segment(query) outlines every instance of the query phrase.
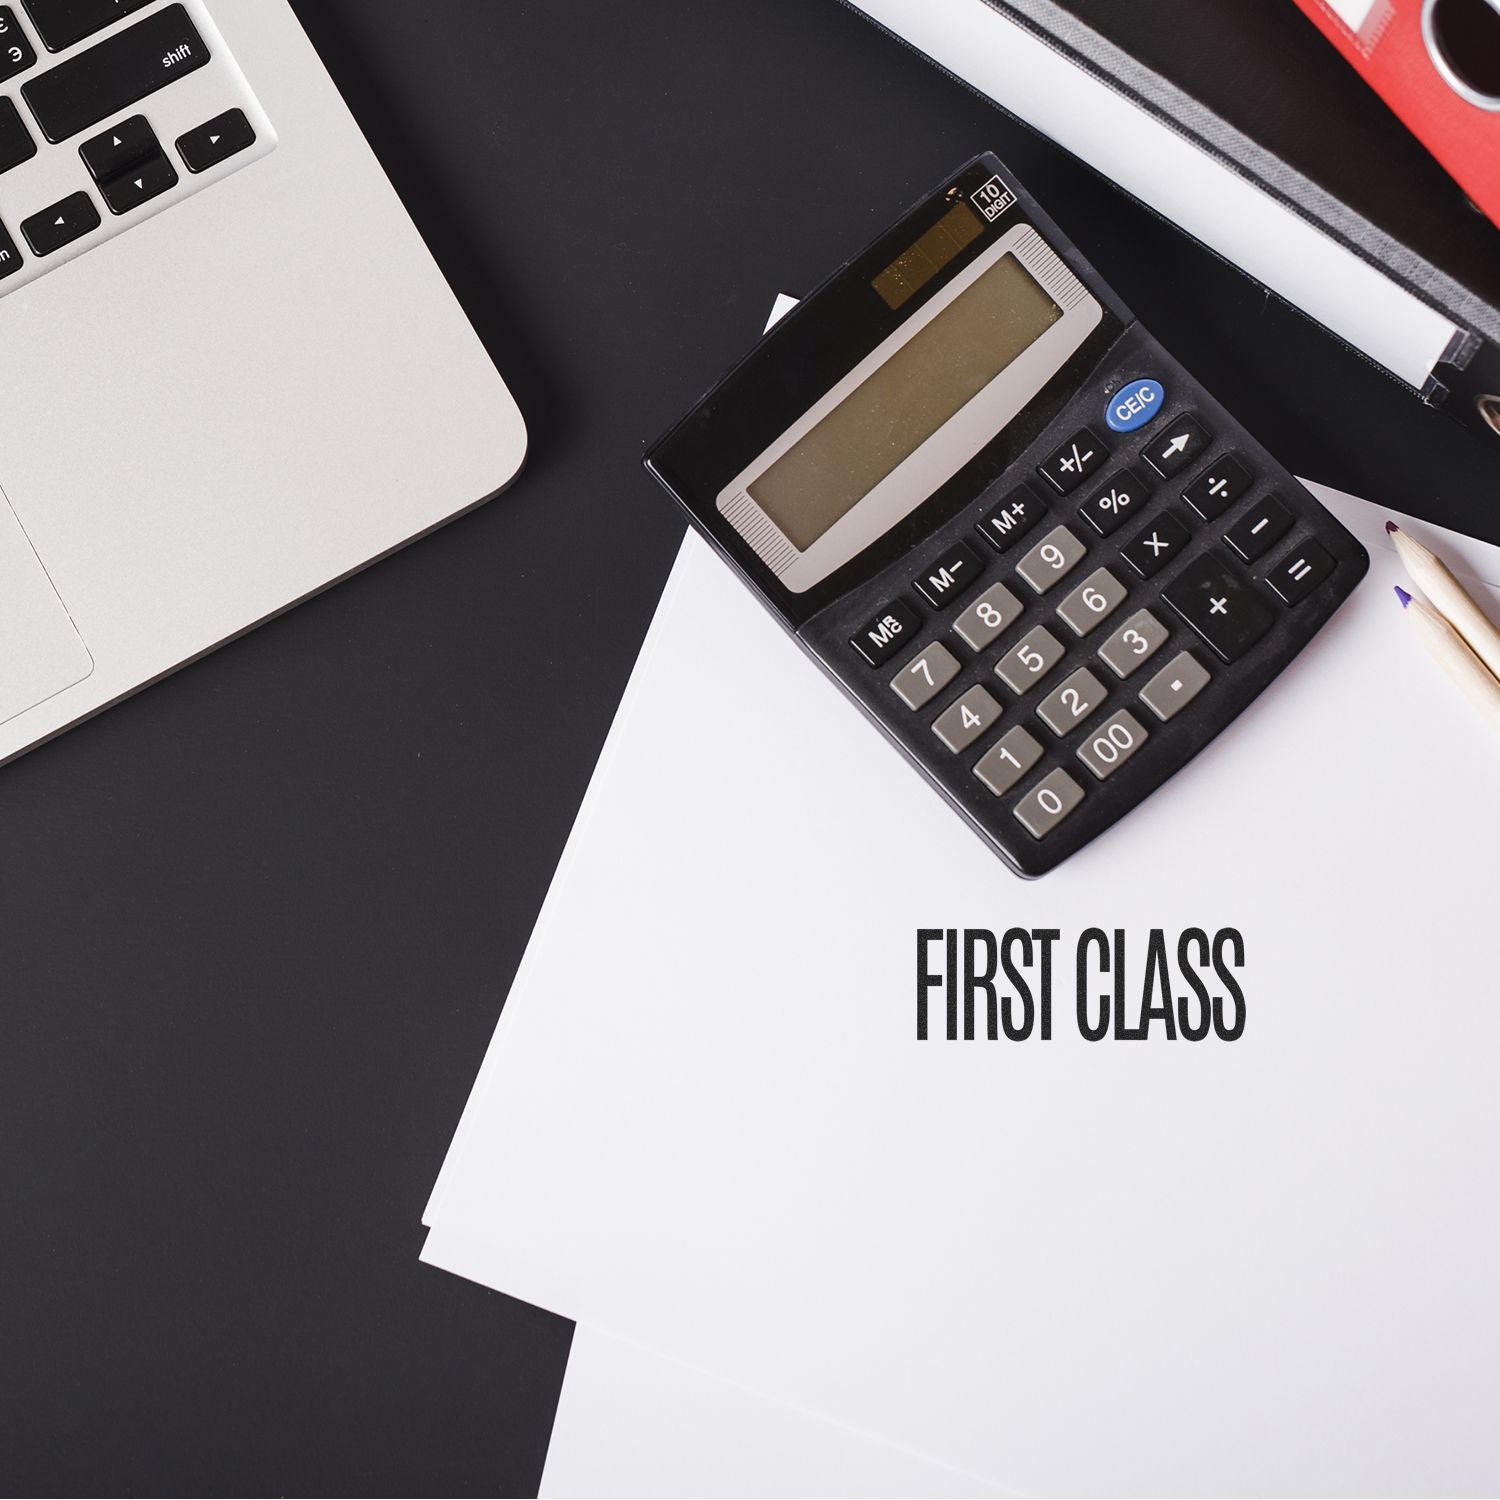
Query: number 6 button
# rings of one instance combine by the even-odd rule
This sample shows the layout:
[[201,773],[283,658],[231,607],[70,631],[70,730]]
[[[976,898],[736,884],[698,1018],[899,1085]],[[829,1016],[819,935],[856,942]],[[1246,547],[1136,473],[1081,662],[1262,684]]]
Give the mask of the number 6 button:
[[892,688],[905,704],[913,710],[920,709],[934,698],[961,671],[957,659],[941,643],[932,643],[904,666],[891,682]]
[[1093,573],[1058,606],[1057,613],[1078,636],[1086,635],[1118,608],[1127,597],[1127,589],[1106,569],[1100,568]]

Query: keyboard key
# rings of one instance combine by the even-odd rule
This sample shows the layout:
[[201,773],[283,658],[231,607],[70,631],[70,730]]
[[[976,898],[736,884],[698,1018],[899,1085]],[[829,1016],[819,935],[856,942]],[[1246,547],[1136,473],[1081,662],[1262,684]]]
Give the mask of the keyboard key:
[[1299,603],[1333,572],[1336,565],[1333,557],[1318,542],[1308,540],[1293,549],[1267,577],[1267,582],[1288,607]]
[[1130,617],[1099,649],[1099,656],[1120,679],[1128,678],[1156,652],[1169,638],[1169,632],[1148,610],[1140,610]]
[[1179,555],[1190,539],[1187,529],[1169,513],[1163,513],[1153,524],[1145,529],[1122,550],[1122,554],[1137,574],[1144,578],[1152,576]]
[[1061,494],[1069,493],[1104,464],[1108,456],[1108,450],[1087,427],[1078,431],[1039,467],[1039,471]]
[[253,145],[257,137],[243,110],[233,109],[178,138],[177,149],[190,172],[201,173]]
[[906,664],[891,682],[891,687],[905,704],[913,710],[921,709],[958,675],[960,667],[956,658],[941,643],[933,643]]
[[117,215],[127,213],[176,185],[180,178],[164,154],[159,154],[135,166],[101,187],[101,195],[112,212]]
[[1209,445],[1210,436],[1196,420],[1189,416],[1182,416],[1160,428],[1151,446],[1144,450],[1143,456],[1156,472],[1165,478],[1176,474],[1193,462]]
[[27,11],[45,47],[54,52],[64,49],[147,4],[151,0],[23,0]]
[[968,690],[933,723],[933,731],[940,741],[951,751],[956,754],[968,748],[999,719],[1001,712],[1000,706],[984,687],[975,685]]
[[919,618],[910,607],[899,601],[892,601],[851,638],[851,644],[871,667],[879,667],[916,636],[920,624]]
[[1124,601],[1128,591],[1107,569],[1101,568],[1096,570],[1060,603],[1056,612],[1078,636],[1086,635],[1108,618]]
[[0,82],[8,80],[35,65],[37,58],[35,51],[21,29],[13,10],[10,6],[0,6]]
[[1039,594],[1044,593],[1068,574],[1086,556],[1086,548],[1065,526],[1057,526],[1017,564],[1017,573]]
[[1135,431],[1148,424],[1158,416],[1163,408],[1165,392],[1161,383],[1153,379],[1143,379],[1130,382],[1111,395],[1106,404],[1105,415],[1106,424],[1112,431],[1123,434]]
[[1041,519],[1047,507],[1028,489],[1022,486],[1010,492],[1000,504],[987,513],[976,528],[1001,555],[1006,552]]
[[211,56],[181,3],[168,6],[23,85],[22,93],[48,140],[58,143],[98,123],[206,64]]
[[1019,781],[1042,757],[1042,747],[1025,729],[1018,726],[1010,730],[988,751],[979,759],[974,768],[975,775],[994,795],[1000,796],[1011,790]]
[[1038,706],[1037,713],[1047,727],[1060,736],[1067,734],[1104,703],[1107,695],[1103,684],[1086,668],[1080,668],[1072,674]]
[[1208,553],[1192,562],[1163,594],[1168,603],[1225,662],[1230,664],[1240,658],[1268,633],[1275,619],[1266,603],[1214,556]]
[[1022,604],[1004,584],[997,583],[989,588],[954,621],[953,629],[973,650],[980,651],[986,648],[1024,613]]
[[1147,739],[1147,732],[1128,711],[1122,709],[1088,737],[1078,751],[1078,756],[1098,780],[1104,781],[1129,760]]
[[79,149],[81,157],[96,182],[110,181],[138,163],[161,153],[160,143],[144,115],[135,115],[83,143]]
[[1182,652],[1152,678],[1139,695],[1142,702],[1163,722],[1168,721],[1196,697],[1210,681],[1210,674],[1189,652]]
[[1148,484],[1134,471],[1126,469],[1094,495],[1082,509],[1081,514],[1100,535],[1109,535],[1143,508],[1149,492]]
[[21,269],[23,260],[13,240],[3,224],[0,224],[0,280],[8,277]]
[[1290,529],[1293,517],[1274,497],[1267,496],[1253,504],[1249,511],[1225,533],[1225,541],[1245,562],[1254,562]]
[[1041,782],[1016,805],[1014,812],[1016,817],[1034,838],[1040,839],[1046,836],[1080,804],[1084,795],[1083,790],[1066,771],[1059,768],[1049,773]]
[[88,194],[80,191],[22,222],[22,231],[34,254],[40,257],[53,253],[99,227],[102,219]]
[[1198,514],[1206,521],[1217,519],[1253,482],[1252,477],[1236,459],[1225,455],[1211,465],[1207,471],[1183,491],[1184,497]]
[[925,570],[913,583],[917,590],[933,608],[941,608],[958,597],[977,581],[982,571],[979,556],[967,545],[961,542],[954,545]]
[[1023,694],[1043,678],[1064,656],[1065,650],[1060,641],[1044,627],[1038,626],[1033,629],[997,662],[995,672],[1014,693]]
[[14,102],[8,98],[0,98],[0,173],[7,171],[36,155],[37,147],[25,125]]

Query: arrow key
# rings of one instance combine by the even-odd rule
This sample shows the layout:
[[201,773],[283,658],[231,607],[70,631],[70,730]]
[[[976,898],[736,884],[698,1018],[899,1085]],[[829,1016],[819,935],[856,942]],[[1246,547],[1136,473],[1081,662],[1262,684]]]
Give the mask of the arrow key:
[[79,148],[81,157],[96,182],[105,183],[124,174],[126,170],[161,152],[158,139],[144,115],[136,115],[84,142]]
[[253,145],[256,139],[255,131],[242,110],[234,108],[185,134],[176,141],[177,149],[190,172],[199,174]]
[[1189,416],[1182,416],[1169,423],[1160,425],[1151,446],[1144,450],[1143,456],[1155,471],[1163,477],[1170,477],[1190,465],[1210,443],[1210,436],[1196,420]]
[[127,169],[123,174],[102,185],[100,191],[112,213],[121,215],[131,211],[176,185],[179,176],[164,154],[159,154]]
[[79,191],[22,222],[21,229],[34,254],[40,257],[51,254],[99,227],[102,219],[87,192]]

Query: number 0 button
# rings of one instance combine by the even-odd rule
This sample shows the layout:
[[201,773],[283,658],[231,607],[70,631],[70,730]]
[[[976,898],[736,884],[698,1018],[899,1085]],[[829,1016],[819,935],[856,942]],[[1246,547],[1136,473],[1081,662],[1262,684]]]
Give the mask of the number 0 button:
[[957,660],[948,649],[939,643],[932,643],[899,671],[890,684],[898,696],[910,709],[917,710],[926,705],[959,673],[960,667]]
[[1015,816],[1034,838],[1041,839],[1049,833],[1080,804],[1084,794],[1077,782],[1062,769],[1054,769],[1028,794],[1019,801],[1015,808]]

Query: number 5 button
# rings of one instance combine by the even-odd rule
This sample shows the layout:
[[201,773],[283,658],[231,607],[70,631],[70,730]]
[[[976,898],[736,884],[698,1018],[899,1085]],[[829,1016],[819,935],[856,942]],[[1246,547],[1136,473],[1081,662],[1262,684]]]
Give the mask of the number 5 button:
[[898,696],[910,709],[917,710],[926,705],[959,673],[960,667],[956,658],[941,643],[932,643],[905,665],[892,680],[891,685]]

